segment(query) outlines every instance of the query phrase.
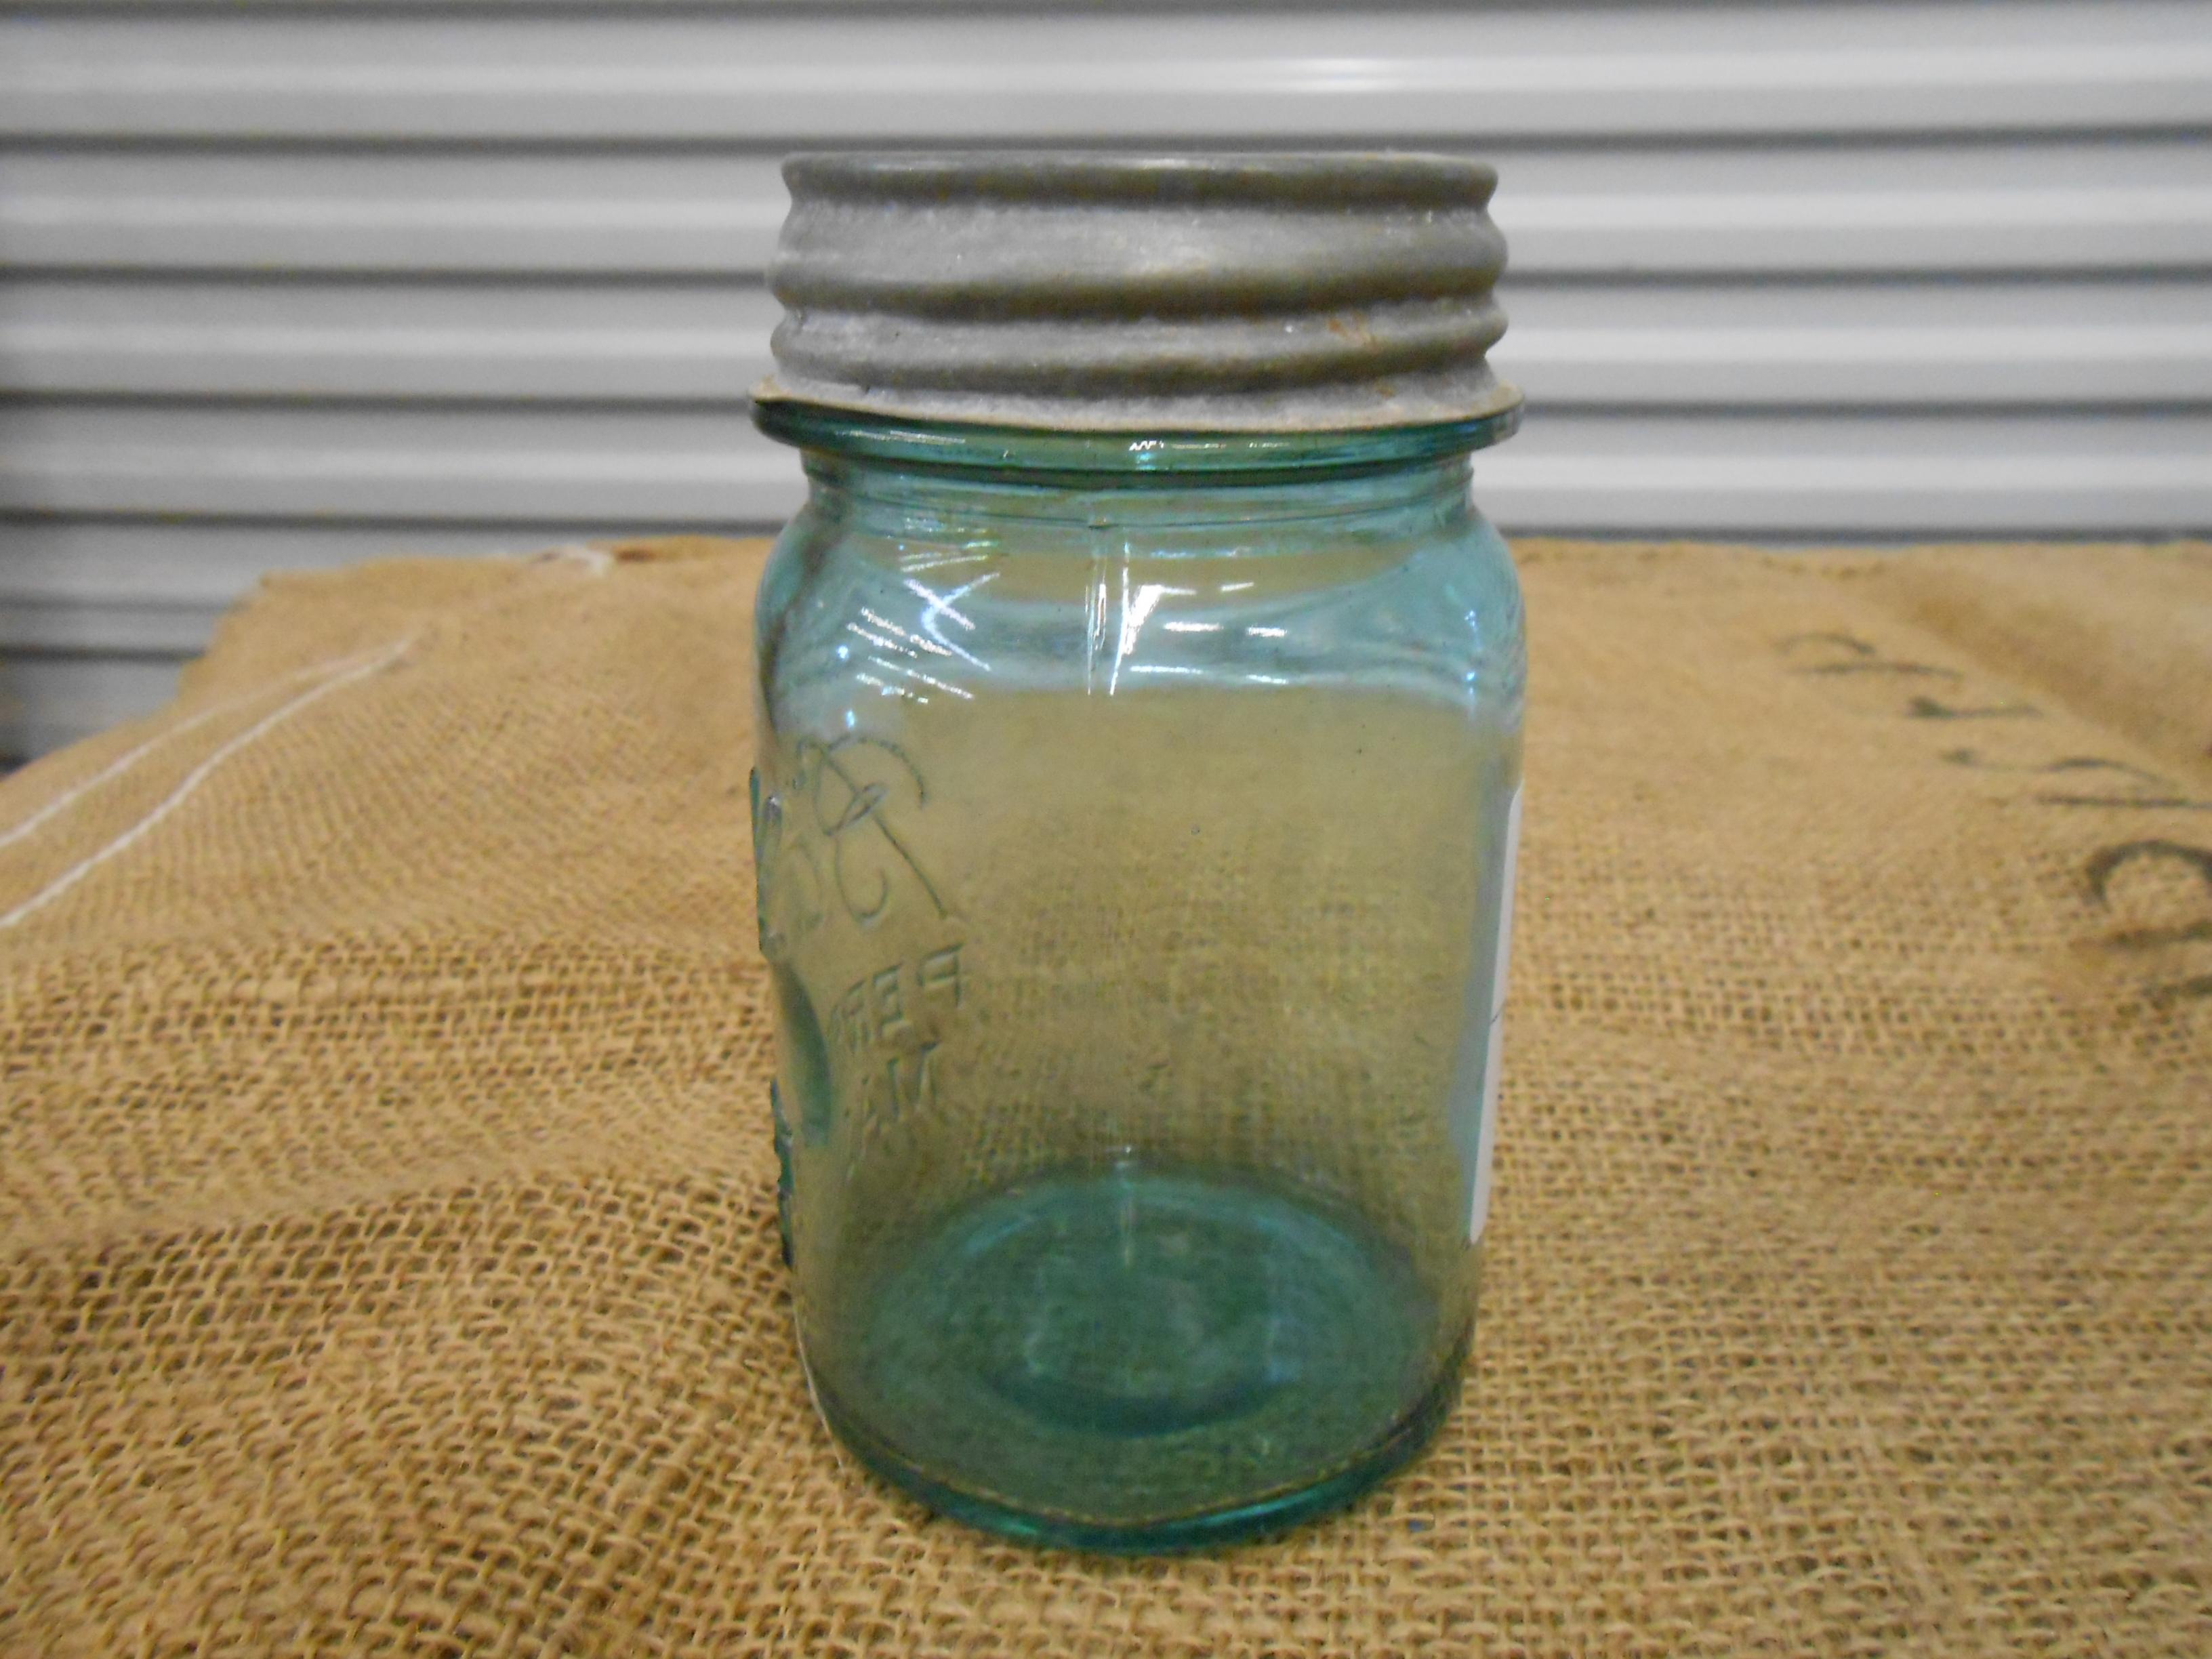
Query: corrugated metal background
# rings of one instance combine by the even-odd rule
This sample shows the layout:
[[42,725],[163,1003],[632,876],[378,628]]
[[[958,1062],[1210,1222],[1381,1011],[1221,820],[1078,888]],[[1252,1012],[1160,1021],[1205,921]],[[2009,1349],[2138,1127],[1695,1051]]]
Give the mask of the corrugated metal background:
[[800,144],[1047,142],[1130,147],[1389,145],[1474,151],[1500,164],[1513,329],[1498,357],[1532,397],[1525,433],[1479,468],[1479,496],[1508,529],[1813,538],[2167,533],[2212,526],[2212,13],[2206,3],[1590,3],[1538,9],[933,8],[853,4],[81,3],[0,13],[0,652],[8,660],[0,753],[35,751],[158,700],[222,607],[265,568],[335,562],[392,550],[518,549],[586,533],[768,527],[799,498],[797,468],[744,422],[741,390],[762,368],[772,306],[758,283],[783,208],[775,157]]

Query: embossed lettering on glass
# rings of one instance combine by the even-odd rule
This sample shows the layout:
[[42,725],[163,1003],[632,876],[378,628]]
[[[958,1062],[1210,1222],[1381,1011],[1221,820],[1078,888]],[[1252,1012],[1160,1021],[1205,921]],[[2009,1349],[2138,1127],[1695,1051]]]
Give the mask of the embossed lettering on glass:
[[1413,155],[1124,158],[956,155],[799,157],[773,286],[787,308],[756,418],[805,454],[811,498],[779,541],[760,592],[754,845],[780,1042],[773,1114],[801,1347],[824,1417],[870,1468],[942,1510],[1017,1537],[1114,1551],[1178,1548],[1263,1531],[1340,1504],[1416,1454],[1454,1401],[1474,1322],[1492,1139],[1520,765],[1523,629],[1510,558],[1469,499],[1470,454],[1511,431],[1519,397],[1489,372],[1503,244],[1484,210],[1495,179],[1475,163]]

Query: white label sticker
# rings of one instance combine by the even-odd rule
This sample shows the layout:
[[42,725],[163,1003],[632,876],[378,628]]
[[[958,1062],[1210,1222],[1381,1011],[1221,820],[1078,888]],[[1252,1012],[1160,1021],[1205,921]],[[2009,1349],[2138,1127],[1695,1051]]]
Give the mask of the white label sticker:
[[1498,921],[1492,984],[1492,1003],[1486,1041],[1469,1232],[1470,1243],[1479,1240],[1486,1223],[1491,1199],[1492,1163],[1502,1060],[1503,1016],[1506,1000],[1517,857],[1522,821],[1522,792],[1517,786],[1508,811],[1502,869]]

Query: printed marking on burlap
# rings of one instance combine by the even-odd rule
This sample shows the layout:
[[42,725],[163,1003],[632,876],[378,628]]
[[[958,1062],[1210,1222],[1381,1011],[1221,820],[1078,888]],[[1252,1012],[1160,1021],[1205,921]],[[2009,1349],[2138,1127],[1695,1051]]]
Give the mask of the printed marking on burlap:
[[[2031,781],[2008,799],[2018,804],[2057,810],[2212,813],[2212,799],[2161,774],[2130,763],[2094,755],[2034,755],[2017,760],[1990,756],[1978,747],[1945,750],[1935,757],[1942,765]],[[2175,839],[2148,836],[2106,845],[2087,854],[2083,868],[2084,893],[2096,909],[2111,910],[2112,882],[2122,869],[2138,864],[2178,866],[2195,877],[2207,896],[2208,914],[2171,923],[2118,928],[2096,941],[2102,948],[2148,960],[2171,961],[2173,953],[2212,945],[2212,848]],[[1799,633],[1777,641],[1776,649],[1790,673],[1804,676],[1938,678],[1972,692],[1965,670],[1893,656],[1879,643],[1837,629]],[[2036,720],[2044,712],[2033,703],[2015,697],[1914,693],[1901,698],[1897,716],[1915,721]],[[2155,1009],[2212,996],[2212,973],[2188,972],[2170,978],[2162,971],[2142,988],[2144,1003]]]

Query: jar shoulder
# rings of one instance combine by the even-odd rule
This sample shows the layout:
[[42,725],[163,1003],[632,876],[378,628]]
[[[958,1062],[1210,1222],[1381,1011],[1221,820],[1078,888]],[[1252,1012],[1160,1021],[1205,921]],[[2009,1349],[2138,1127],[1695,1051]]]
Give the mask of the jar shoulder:
[[1449,698],[1517,720],[1525,672],[1523,603],[1505,542],[1480,514],[1468,512],[1415,535],[1274,534],[1263,548],[1230,535],[1133,538],[1098,532],[1086,547],[1030,546],[1017,534],[879,533],[809,508],[784,530],[764,574],[755,620],[763,691],[770,718],[815,727],[872,700],[967,700],[1006,690],[1073,690],[1119,696],[1152,688],[1342,684]]

